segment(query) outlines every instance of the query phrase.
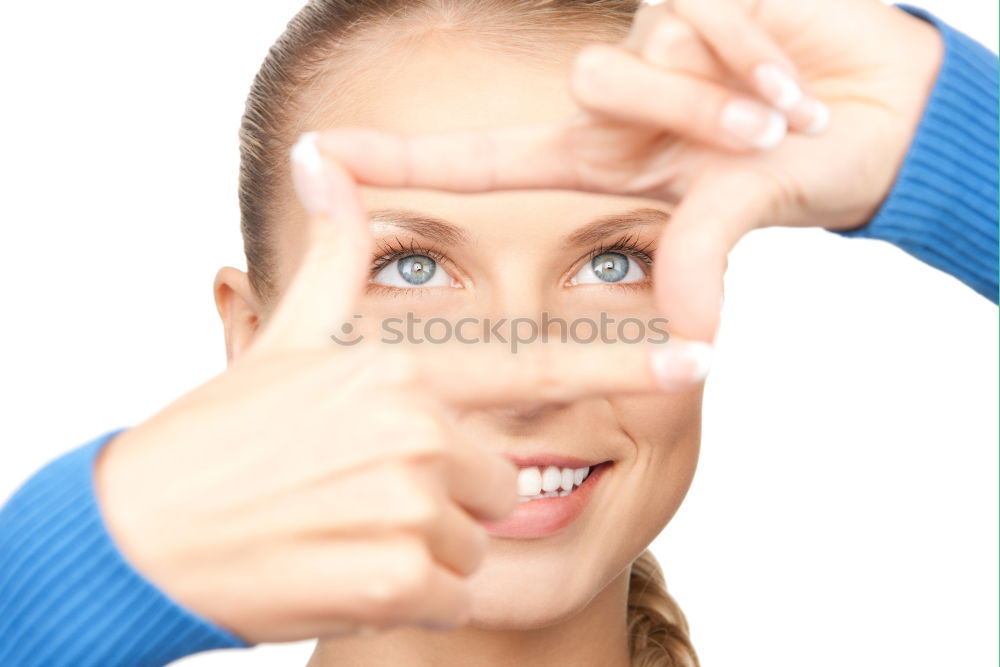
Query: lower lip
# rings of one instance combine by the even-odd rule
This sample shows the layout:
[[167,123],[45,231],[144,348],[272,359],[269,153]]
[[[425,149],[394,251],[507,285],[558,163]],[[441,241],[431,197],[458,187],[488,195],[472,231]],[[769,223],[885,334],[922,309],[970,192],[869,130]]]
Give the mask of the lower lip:
[[509,515],[501,520],[481,522],[489,534],[496,537],[517,538],[538,538],[552,535],[572,522],[582,513],[595,487],[611,463],[606,462],[593,467],[585,481],[569,495],[538,499],[527,502],[519,502],[518,507]]

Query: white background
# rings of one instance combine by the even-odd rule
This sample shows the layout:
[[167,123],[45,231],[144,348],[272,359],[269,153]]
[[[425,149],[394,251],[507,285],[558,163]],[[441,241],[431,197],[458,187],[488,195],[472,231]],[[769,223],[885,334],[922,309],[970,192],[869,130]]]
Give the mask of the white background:
[[[718,356],[707,390],[702,461],[686,503],[653,547],[688,618],[705,666],[988,665],[997,664],[997,309],[962,285],[885,244],[841,239],[822,231],[767,230],[748,237],[732,255]],[[0,4],[0,65],[4,90],[0,163],[0,282],[4,298],[0,348],[0,500],[49,459],[111,428],[134,423],[224,367],[222,336],[211,298],[211,279],[220,264],[242,265],[236,196],[238,125],[250,79],[301,0],[142,3],[106,0],[95,4],[63,1]],[[996,51],[997,4],[987,0],[926,0],[923,5]],[[311,644],[300,644],[190,657],[188,666],[304,664]]]

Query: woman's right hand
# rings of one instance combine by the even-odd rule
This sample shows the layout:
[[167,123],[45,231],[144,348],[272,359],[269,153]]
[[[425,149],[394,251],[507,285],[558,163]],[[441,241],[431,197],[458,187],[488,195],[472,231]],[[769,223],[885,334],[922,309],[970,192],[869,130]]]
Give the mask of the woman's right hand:
[[107,444],[96,463],[95,484],[105,522],[118,547],[135,568],[180,604],[253,643],[335,636],[366,626],[381,628],[405,623],[441,629],[465,623],[471,607],[467,580],[484,555],[487,535],[478,520],[505,517],[516,505],[516,466],[480,443],[462,440],[450,424],[451,406],[573,398],[624,391],[659,391],[645,346],[589,346],[575,350],[522,346],[517,356],[486,346],[420,348],[418,356],[403,346],[374,345],[335,346],[329,338],[350,315],[369,278],[372,244],[355,183],[337,164],[322,165],[313,145],[306,144],[295,164],[295,181],[310,216],[311,241],[294,280],[247,350],[223,373]]

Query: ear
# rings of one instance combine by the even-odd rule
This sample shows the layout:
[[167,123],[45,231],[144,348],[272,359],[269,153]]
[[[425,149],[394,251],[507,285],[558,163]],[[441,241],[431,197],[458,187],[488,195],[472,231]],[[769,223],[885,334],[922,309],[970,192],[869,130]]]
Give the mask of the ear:
[[216,306],[224,327],[227,360],[230,364],[245,352],[253,340],[260,323],[261,305],[257,296],[250,283],[247,273],[232,267],[224,267],[218,271],[214,284],[214,294]]

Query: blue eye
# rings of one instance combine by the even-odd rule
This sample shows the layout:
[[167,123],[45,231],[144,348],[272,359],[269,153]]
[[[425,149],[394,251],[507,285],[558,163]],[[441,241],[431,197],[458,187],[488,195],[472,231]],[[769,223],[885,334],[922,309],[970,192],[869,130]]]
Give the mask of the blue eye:
[[638,282],[643,280],[647,277],[639,262],[619,252],[605,252],[596,256],[573,277],[571,284],[623,283]]
[[591,263],[591,267],[595,275],[601,280],[605,282],[619,282],[627,275],[628,269],[630,264],[628,258],[619,253],[605,253],[595,257]]
[[422,255],[415,255],[400,259],[397,264],[397,269],[400,276],[407,282],[414,285],[422,285],[432,279],[436,271],[436,262],[430,258]]
[[388,286],[402,288],[425,287],[451,286],[455,283],[450,275],[438,266],[435,260],[425,255],[415,254],[401,257],[391,261],[380,269],[376,275],[372,278],[372,282]]

